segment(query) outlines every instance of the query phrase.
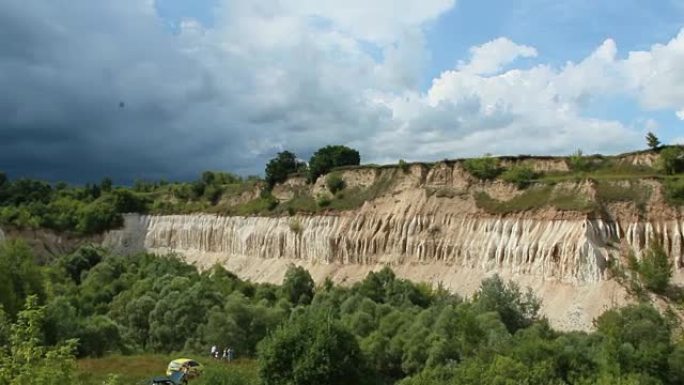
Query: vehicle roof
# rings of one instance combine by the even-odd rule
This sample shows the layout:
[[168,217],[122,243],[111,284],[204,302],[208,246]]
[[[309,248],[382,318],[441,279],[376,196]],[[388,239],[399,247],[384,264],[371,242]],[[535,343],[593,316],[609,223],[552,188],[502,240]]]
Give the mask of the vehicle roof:
[[194,359],[186,358],[179,358],[171,361],[171,363],[185,363],[191,361],[195,361]]

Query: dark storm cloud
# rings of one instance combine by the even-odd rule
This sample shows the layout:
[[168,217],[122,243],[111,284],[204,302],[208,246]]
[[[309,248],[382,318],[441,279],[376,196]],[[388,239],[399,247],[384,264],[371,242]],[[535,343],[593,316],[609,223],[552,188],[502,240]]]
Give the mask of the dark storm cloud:
[[78,182],[93,181],[107,175],[122,183],[138,178],[188,179],[205,169],[223,169],[243,173],[260,173],[266,160],[289,143],[301,156],[308,156],[316,148],[333,140],[352,142],[374,117],[384,116],[359,102],[356,89],[337,77],[336,70],[321,54],[324,49],[308,38],[293,42],[295,48],[264,50],[247,42],[251,36],[243,31],[223,30],[175,33],[165,28],[150,3],[137,0],[110,2],[72,0],[68,2],[7,0],[0,5],[0,88],[6,91],[0,96],[0,167],[13,177],[26,176]]
[[[622,123],[584,118],[572,95],[603,92],[593,85],[596,60],[559,70],[544,66],[488,76],[445,70],[424,93],[416,85],[429,55],[422,26],[455,3],[450,0],[386,0],[375,2],[352,1],[373,13],[349,13],[349,0],[217,0],[210,28],[192,20],[161,20],[152,0],[4,0],[0,2],[0,168],[14,177],[29,176],[55,181],[92,182],[108,175],[121,184],[140,178],[192,179],[205,169],[234,171],[243,175],[261,173],[267,160],[285,148],[305,158],[326,144],[347,144],[360,150],[363,162],[391,162],[400,158],[428,160],[495,153],[570,152],[580,145],[587,150],[614,144],[624,149],[640,137]],[[547,99],[549,88],[567,95],[564,100]],[[368,54],[368,43],[383,53],[381,58]],[[385,14],[386,7],[411,11]]]

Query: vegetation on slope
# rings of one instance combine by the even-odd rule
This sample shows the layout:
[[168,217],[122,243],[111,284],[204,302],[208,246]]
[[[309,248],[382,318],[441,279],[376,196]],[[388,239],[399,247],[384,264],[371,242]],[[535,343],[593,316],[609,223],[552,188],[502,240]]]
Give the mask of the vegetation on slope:
[[[343,383],[400,384],[679,384],[684,378],[684,349],[674,322],[645,303],[608,311],[596,320],[595,333],[564,333],[553,330],[538,314],[540,302],[531,294],[495,276],[484,281],[475,295],[467,300],[435,288],[399,279],[387,268],[370,274],[362,281],[350,287],[335,286],[329,281],[316,288],[306,270],[291,266],[282,285],[258,284],[243,281],[219,266],[203,272],[172,257],[158,257],[144,254],[133,257],[112,256],[99,249],[85,248],[43,266],[33,264],[33,257],[20,242],[9,242],[0,247],[0,263],[19,264],[10,285],[0,286],[0,297],[5,311],[0,312],[0,384],[102,384],[105,370],[120,375],[103,381],[107,384],[122,383],[140,369],[130,370],[122,354],[156,354],[145,363],[136,364],[150,369],[149,377],[160,373],[172,351],[202,358],[211,345],[233,346],[239,358],[256,358],[256,367],[247,360],[241,370],[229,370],[209,363],[208,375],[197,383],[300,384]],[[81,373],[76,371],[74,358],[112,356],[101,361],[78,361]],[[665,268],[656,261],[643,272]],[[25,303],[23,311],[7,304]],[[20,283],[25,281],[38,283],[25,288]],[[100,374],[85,374],[88,367]]]
[[[244,178],[228,173],[206,171],[194,182],[138,181],[131,187],[115,186],[108,177],[99,183],[82,186],[69,186],[63,183],[52,184],[28,179],[10,180],[0,172],[0,225],[26,229],[44,228],[80,235],[96,234],[122,225],[122,213],[182,214],[200,212],[228,215],[291,215],[297,213],[316,213],[331,210],[352,210],[387,193],[398,179],[409,170],[410,165],[402,161],[400,166],[375,167],[377,179],[368,187],[349,186],[342,176],[342,171],[357,167],[360,157],[357,151],[344,146],[325,146],[312,156],[308,166],[289,151],[282,151],[266,165],[266,181],[253,177]],[[642,213],[652,193],[651,188],[640,182],[646,178],[662,181],[666,202],[677,207],[684,204],[684,146],[658,146],[652,149],[660,154],[660,162],[653,167],[632,164],[619,157],[586,156],[579,151],[565,159],[569,171],[536,172],[532,167],[533,158],[527,156],[499,158],[487,157],[462,160],[458,163],[475,178],[485,181],[500,180],[514,185],[523,192],[509,201],[499,201],[482,192],[473,193],[477,206],[489,213],[500,214],[553,207],[560,210],[584,212],[605,213],[608,204],[618,202],[633,202]],[[326,172],[325,184],[329,193],[313,195],[310,186],[292,187],[294,198],[284,202],[278,201],[271,192],[275,185],[284,181],[293,173],[306,175],[310,183]],[[578,183],[592,180],[597,193],[590,196],[576,188],[568,189],[553,187],[562,182]],[[466,198],[463,193],[445,188],[436,190],[426,187],[426,193],[441,198]],[[655,145],[657,138],[649,138],[650,145]],[[547,160],[559,160],[548,156]]]

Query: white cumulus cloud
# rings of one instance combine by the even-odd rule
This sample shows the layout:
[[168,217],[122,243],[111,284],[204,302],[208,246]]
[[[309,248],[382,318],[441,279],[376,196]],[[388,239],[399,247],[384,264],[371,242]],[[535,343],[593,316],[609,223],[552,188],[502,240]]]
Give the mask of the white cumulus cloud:
[[489,74],[498,72],[506,65],[510,64],[519,57],[528,58],[537,56],[537,50],[533,47],[523,45],[519,45],[504,37],[501,37],[470,49],[471,57],[468,63],[461,62],[459,66],[459,70],[475,74]]

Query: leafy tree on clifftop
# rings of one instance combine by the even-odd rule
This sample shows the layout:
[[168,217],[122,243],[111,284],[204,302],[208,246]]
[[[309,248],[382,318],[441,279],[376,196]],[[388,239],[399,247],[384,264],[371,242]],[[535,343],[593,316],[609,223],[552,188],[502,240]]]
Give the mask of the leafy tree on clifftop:
[[284,182],[289,174],[293,173],[303,166],[302,162],[298,162],[294,153],[287,151],[282,151],[277,154],[276,157],[272,159],[267,163],[265,171],[265,178],[270,190],[275,184]]
[[309,164],[309,182],[313,183],[321,175],[325,174],[334,168],[343,166],[358,165],[360,164],[360,156],[358,151],[342,145],[329,145],[316,151],[311,158]]
[[661,144],[659,140],[652,132],[648,132],[646,136],[647,144],[649,148],[653,150],[657,149],[660,145]]

